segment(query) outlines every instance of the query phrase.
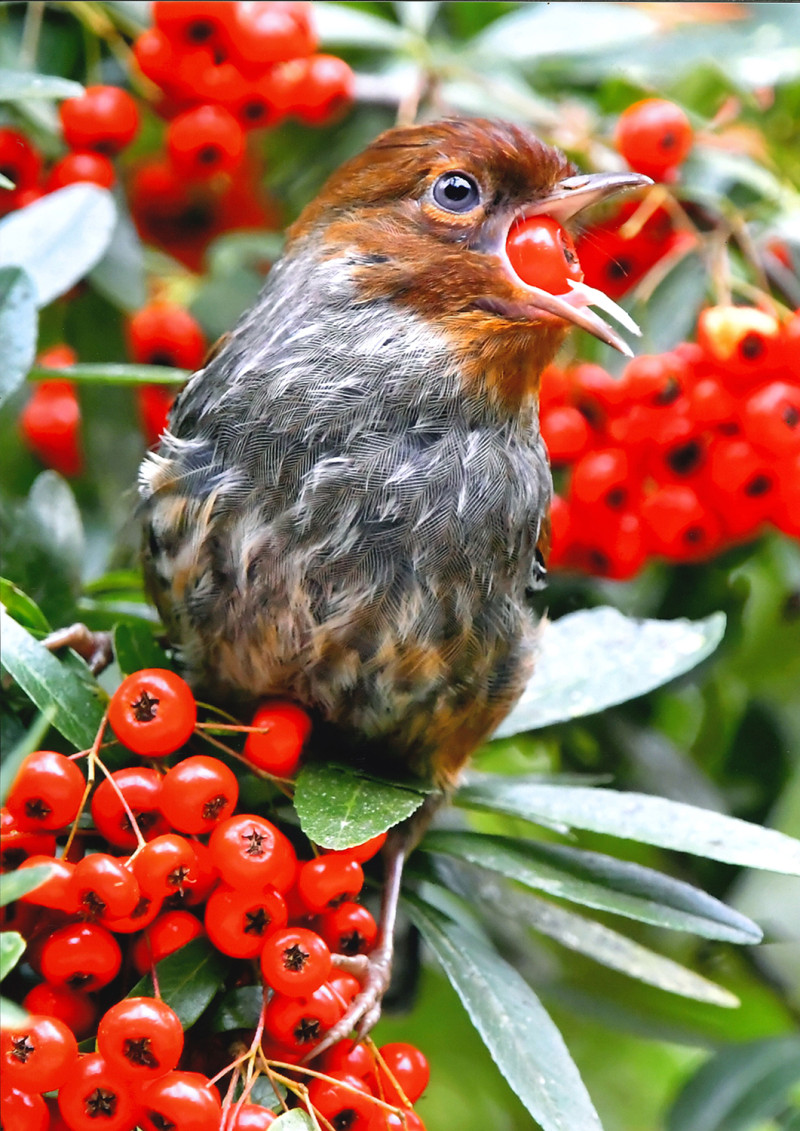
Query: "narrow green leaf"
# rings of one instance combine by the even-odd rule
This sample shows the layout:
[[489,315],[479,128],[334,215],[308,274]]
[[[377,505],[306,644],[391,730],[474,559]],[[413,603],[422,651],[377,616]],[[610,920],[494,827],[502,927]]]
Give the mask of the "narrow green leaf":
[[5,978],[17,964],[26,948],[26,942],[22,935],[12,930],[0,931],[0,982]]
[[111,192],[92,184],[80,183],[59,189],[10,214],[0,222],[0,266],[17,266],[25,269],[35,284],[37,306],[43,307],[74,285],[99,261],[107,249],[116,219],[116,209]]
[[2,362],[0,369],[0,405],[20,387],[34,360],[38,330],[38,315],[36,307],[36,287],[28,273],[20,266],[0,266],[0,355]]
[[0,804],[4,804],[10,791],[20,766],[27,756],[37,750],[42,748],[42,743],[52,724],[53,711],[38,713],[30,726],[15,743],[12,749],[3,757],[2,768],[2,785],[0,785]]
[[151,629],[145,623],[120,623],[114,627],[114,654],[121,671],[126,676],[134,672],[147,668],[169,668],[170,664],[167,656],[156,640]]
[[401,24],[407,28],[413,33],[422,36],[427,35],[437,15],[441,5],[437,0],[395,0],[394,6]]
[[53,711],[52,724],[79,749],[87,749],[93,741],[103,717],[105,694],[96,682],[86,666],[77,660],[68,666],[49,651],[4,611],[0,609],[0,630],[3,642],[2,666],[42,712]]
[[106,298],[123,311],[135,311],[145,304],[147,296],[144,271],[142,245],[135,227],[126,211],[122,210],[118,212],[116,224],[111,236],[108,248],[100,261],[91,271],[90,278],[92,285]]
[[152,384],[179,385],[185,382],[190,374],[187,370],[161,366],[149,365],[105,363],[81,364],[56,370],[36,365],[32,366],[28,375],[30,380],[49,380],[55,378],[106,385],[129,385]]
[[14,1002],[4,997],[0,997],[0,1029],[6,1029],[17,1028],[25,1024],[28,1018],[28,1014],[19,1006]]
[[371,48],[375,49],[386,48],[395,49],[408,41],[408,34],[405,29],[394,23],[367,12],[355,9],[327,0],[325,3],[313,3],[314,23],[321,44],[326,46]]
[[655,288],[647,301],[634,303],[633,316],[642,330],[642,339],[637,348],[637,353],[658,353],[667,351],[689,338],[693,331],[709,285],[708,273],[700,256],[693,252],[682,257]]
[[600,1131],[601,1125],[584,1085],[560,1034],[532,990],[516,971],[488,945],[434,907],[413,894],[404,898],[408,913],[439,960],[474,1024],[507,1082],[545,1131]]
[[271,1125],[272,1131],[317,1131],[317,1128],[308,1113],[298,1108],[283,1114],[276,1119]]
[[[191,941],[159,962],[156,966],[161,997],[179,1016],[184,1029],[189,1029],[204,1012],[222,985],[227,969],[226,958],[204,938],[198,938]],[[127,996],[152,996],[154,992],[152,978],[148,973],[137,983]]]
[[361,843],[387,830],[413,814],[423,803],[428,792],[423,785],[403,785],[364,775],[348,767],[310,763],[302,769],[297,780],[294,799],[303,832],[316,844],[329,849],[345,849]]
[[43,864],[4,874],[0,879],[0,906],[5,906],[41,886],[51,876],[52,868],[48,865]]
[[559,898],[655,925],[736,943],[758,943],[763,933],[750,919],[696,888],[648,868],[600,854],[570,847],[469,832],[435,830],[427,835],[420,846],[422,850],[454,856]]
[[676,620],[672,621],[644,620],[627,617],[612,608],[603,607],[578,611],[547,624],[541,634],[540,648],[534,673],[517,705],[492,737],[503,737],[592,714],[644,694],[689,671],[713,652],[722,638],[726,619],[721,612],[700,621]]
[[237,1029],[251,1030],[256,1028],[262,1005],[263,995],[261,985],[248,985],[238,987],[224,994],[215,1009],[209,1024],[210,1030],[214,1032],[225,1032]]
[[0,577],[0,603],[13,618],[27,628],[46,633],[50,631],[50,625],[34,600],[7,578]]
[[800,1081],[800,1036],[779,1036],[725,1048],[704,1064],[689,1080],[677,1097],[668,1114],[666,1123],[667,1131],[750,1131],[781,1112],[786,1107],[788,1090]]
[[459,806],[500,812],[536,823],[538,817],[579,828],[654,845],[741,866],[789,874],[800,874],[800,841],[779,832],[712,811],[658,797],[601,789],[540,784],[536,778],[485,775],[458,790],[454,799]]
[[675,994],[727,1008],[735,1008],[740,1002],[732,993],[673,961],[658,954],[605,926],[526,893],[516,893],[511,914],[537,931],[550,937],[569,949],[585,955],[603,965],[621,972],[630,977]]
[[25,101],[32,99],[47,99],[52,100],[77,97],[83,93],[84,89],[80,83],[58,76],[45,76],[23,71],[14,71],[0,68],[0,102]]

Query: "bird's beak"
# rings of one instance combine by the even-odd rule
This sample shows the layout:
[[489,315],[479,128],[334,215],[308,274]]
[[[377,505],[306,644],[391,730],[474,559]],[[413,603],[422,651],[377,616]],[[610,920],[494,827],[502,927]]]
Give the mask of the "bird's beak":
[[[512,275],[516,286],[527,292],[528,300],[519,304],[519,315],[543,313],[553,315],[585,330],[630,357],[634,355],[627,343],[592,307],[597,307],[635,336],[641,335],[639,328],[626,312],[606,294],[582,282],[569,281],[570,290],[564,294],[554,295],[520,279],[507,259],[504,237],[499,253],[507,272]],[[620,191],[652,185],[652,178],[633,172],[576,175],[560,181],[548,195],[516,214],[510,223],[535,215],[548,215],[562,223],[569,220],[582,210]]]

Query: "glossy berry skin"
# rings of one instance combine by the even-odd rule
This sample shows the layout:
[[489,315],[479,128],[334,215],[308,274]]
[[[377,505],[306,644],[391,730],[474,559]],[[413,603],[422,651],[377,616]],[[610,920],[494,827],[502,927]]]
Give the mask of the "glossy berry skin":
[[0,871],[4,872],[15,869],[32,855],[51,857],[55,853],[56,839],[50,832],[39,833],[22,829],[7,807],[0,809]]
[[297,881],[297,886],[300,897],[308,910],[314,913],[323,912],[358,895],[363,885],[364,877],[362,867],[353,857],[329,855],[306,862],[301,866]]
[[661,99],[646,99],[629,106],[619,118],[614,135],[615,146],[631,167],[658,180],[681,163],[688,154],[693,142],[693,131],[686,113],[674,103]]
[[266,982],[278,993],[290,997],[307,997],[320,987],[330,975],[332,967],[330,950],[323,939],[314,931],[299,927],[288,927],[276,931],[267,938],[261,951],[260,961],[262,973]]
[[357,861],[362,864],[376,856],[382,850],[387,838],[387,833],[382,833],[358,845],[342,850],[323,850],[323,855],[333,855],[344,856]]
[[573,241],[561,224],[547,216],[531,216],[512,225],[506,243],[506,253],[513,269],[524,282],[538,287],[553,294],[568,293],[570,280],[579,281],[583,279],[583,275]]
[[[8,179],[12,181],[17,189],[24,189],[32,187],[37,183],[41,169],[42,159],[38,151],[27,137],[19,131],[8,127],[0,127],[0,170]],[[5,189],[0,199],[7,194]]]
[[125,917],[133,912],[140,900],[140,888],[132,869],[127,869],[121,861],[105,853],[91,853],[80,860],[75,868],[72,881],[77,900],[80,916],[94,921]]
[[50,1127],[50,1117],[47,1105],[41,1095],[29,1093],[18,1089],[4,1087],[0,1093],[0,1119],[4,1131],[47,1131]]
[[419,1116],[414,1111],[404,1111],[402,1115],[387,1112],[377,1108],[373,1113],[367,1131],[425,1131],[425,1126]]
[[194,915],[185,911],[166,911],[156,918],[147,928],[141,938],[137,939],[132,948],[132,959],[135,967],[140,975],[150,969],[152,963],[156,963],[193,939],[204,934],[203,926]]
[[370,952],[377,939],[378,928],[374,918],[367,908],[353,902],[345,902],[323,915],[319,930],[332,952],[347,955],[353,955]]
[[378,1061],[374,1072],[377,1085],[376,1092],[389,1103],[405,1107],[405,1101],[415,1103],[427,1086],[430,1076],[429,1064],[423,1053],[414,1046],[403,1042],[394,1042],[380,1047]]
[[213,831],[209,845],[215,863],[226,883],[234,887],[261,887],[274,882],[272,878],[272,862],[278,837],[277,831],[269,821],[256,815],[240,814],[221,822]]
[[95,1131],[99,1125],[106,1131],[130,1131],[136,1123],[138,1105],[128,1082],[121,1079],[118,1071],[106,1063],[99,1053],[81,1056],[70,1077],[59,1091],[58,1104],[63,1118],[72,1131]]
[[211,942],[221,952],[237,958],[255,958],[260,954],[269,935],[286,925],[288,918],[286,904],[283,898],[274,888],[266,887],[260,892],[249,889],[245,890],[220,886],[211,894],[206,905],[205,920],[206,931]]
[[230,1109],[226,1120],[222,1126],[221,1131],[264,1131],[272,1125],[277,1117],[275,1113],[260,1105],[245,1103],[238,1107],[235,1103]]
[[65,140],[70,147],[77,150],[93,150],[109,156],[116,155],[134,139],[139,129],[139,112],[132,96],[118,87],[103,85],[89,86],[80,97],[68,99],[61,103],[59,110]]
[[21,764],[7,800],[7,808],[21,829],[31,831],[50,831],[63,828],[75,818],[86,787],[86,782],[79,767],[63,755],[52,751],[37,751],[27,756]]
[[22,1003],[24,1008],[30,1013],[44,1014],[61,1022],[74,1034],[77,1040],[81,1040],[94,1031],[97,1014],[97,1007],[88,995],[70,989],[65,986],[56,986],[46,982],[42,982],[27,993]]
[[171,1071],[148,1084],[141,1090],[142,1120],[141,1125],[142,1131],[162,1131],[166,1127],[172,1126],[189,1131],[219,1131],[222,1112],[218,1094],[202,1075],[194,1072]]
[[177,1014],[164,1002],[154,998],[136,997],[124,999],[109,1009],[101,1019],[97,1035],[98,1050],[110,1067],[119,1071],[120,1075],[132,1081],[143,1081],[154,1079],[175,1068],[182,1053],[184,1041],[182,1026]]
[[114,167],[109,158],[100,153],[88,151],[68,154],[53,165],[48,176],[47,187],[50,192],[74,183],[91,183],[110,190],[116,182],[116,175]]
[[140,831],[147,841],[168,832],[168,826],[159,809],[162,775],[151,767],[136,766],[116,771],[111,776],[113,784],[108,780],[101,781],[92,796],[91,811],[94,824],[100,834],[111,844],[118,848],[133,850],[137,844],[137,839],[131,827],[128,815],[119,797],[119,792],[123,796],[136,821]]
[[308,58],[305,75],[294,93],[294,112],[300,120],[310,125],[323,124],[342,111],[353,100],[355,77],[352,70],[344,60],[332,55],[318,54]]
[[265,1015],[265,1029],[274,1040],[295,1052],[306,1053],[321,1040],[325,1032],[342,1016],[343,1010],[328,987],[323,985],[308,997],[290,997],[276,993],[269,1002]]
[[170,123],[167,133],[167,146],[171,162],[178,173],[188,179],[204,179],[219,173],[232,173],[241,163],[244,156],[244,131],[235,117],[221,106],[203,105],[187,111],[177,117]]
[[20,871],[33,867],[44,865],[48,868],[49,876],[40,886],[20,897],[24,903],[60,911],[70,915],[78,915],[78,895],[73,884],[75,869],[75,865],[61,857],[33,855],[20,865]]
[[340,1128],[344,1131],[367,1131],[375,1106],[365,1081],[357,1076],[338,1071],[328,1073],[329,1079],[315,1079],[310,1082],[308,1101],[310,1106],[336,1128]]
[[244,755],[254,766],[278,777],[290,777],[298,766],[303,746],[311,731],[311,721],[307,713],[293,703],[271,702],[260,706],[253,715],[251,726],[269,728],[265,734],[249,733],[245,744]]
[[80,437],[81,412],[74,385],[68,380],[52,379],[37,383],[20,416],[19,426],[23,442],[43,463],[68,478],[79,476],[83,469],[83,459]]
[[[206,339],[199,324],[186,309],[175,304],[164,302],[154,302],[143,307],[130,318],[127,327],[128,349],[133,360],[142,364],[158,365],[193,370],[201,365],[207,349]],[[174,396],[174,391],[162,386],[153,386]]]
[[108,714],[109,724],[119,740],[135,753],[150,757],[160,757],[172,753],[184,744],[193,733],[196,720],[196,706],[191,690],[181,677],[166,669],[147,669],[130,674],[121,684],[112,697]]
[[197,860],[192,844],[186,838],[174,833],[166,833],[151,841],[135,856],[132,866],[142,892],[152,899],[162,900],[182,890],[194,882]]
[[232,813],[238,799],[238,782],[232,771],[223,763],[217,759],[202,755],[184,758],[167,772],[162,783],[161,810],[174,828],[188,834],[203,834],[211,832]]
[[55,931],[44,944],[40,958],[42,975],[50,982],[86,992],[102,988],[114,979],[121,966],[121,952],[118,944],[110,932],[98,924],[85,923],[65,926]]
[[1,1030],[0,1035],[0,1065],[3,1075],[3,1085],[31,1092],[44,1092],[58,1088],[67,1080],[78,1056],[77,1044],[74,1034],[65,1024],[56,1018],[33,1014],[23,1026]]

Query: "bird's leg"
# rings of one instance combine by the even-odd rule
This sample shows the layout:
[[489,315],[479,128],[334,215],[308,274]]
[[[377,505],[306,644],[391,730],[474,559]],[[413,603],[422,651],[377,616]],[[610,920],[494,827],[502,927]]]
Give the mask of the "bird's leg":
[[113,655],[111,633],[103,631],[93,632],[83,623],[77,623],[49,634],[42,642],[49,651],[56,651],[66,647],[71,648],[86,661],[94,675],[98,675],[112,663]]
[[444,799],[444,794],[435,794],[428,797],[421,808],[410,818],[390,833],[383,851],[384,859],[384,881],[379,919],[378,943],[369,955],[333,955],[333,962],[336,967],[354,975],[361,983],[361,991],[354,999],[344,1015],[314,1048],[306,1059],[312,1059],[356,1029],[358,1040],[363,1039],[380,1018],[382,999],[390,984],[394,949],[394,934],[405,859],[419,842]]

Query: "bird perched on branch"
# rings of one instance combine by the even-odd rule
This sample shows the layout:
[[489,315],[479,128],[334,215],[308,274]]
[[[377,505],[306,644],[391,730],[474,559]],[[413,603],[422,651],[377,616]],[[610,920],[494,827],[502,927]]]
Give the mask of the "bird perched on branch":
[[[591,307],[625,318],[610,300],[577,282],[556,295],[518,276],[505,250],[509,229],[522,219],[541,214],[567,225],[579,210],[619,190],[650,182],[636,173],[579,175],[562,154],[517,125],[465,118],[389,130],[336,172],[290,230],[285,248],[256,304],[205,368],[193,375],[172,409],[168,431],[140,469],[147,583],[192,683],[216,698],[244,703],[279,695],[299,702],[378,773],[409,769],[447,791],[474,749],[494,730],[519,697],[532,671],[537,623],[529,599],[544,577],[551,478],[538,427],[538,379],[572,323],[627,352],[624,341]],[[391,961],[391,935],[404,855],[419,833],[420,819],[389,840],[381,940],[364,974],[364,990],[326,1044],[360,1023],[362,1032],[375,1021]]]

